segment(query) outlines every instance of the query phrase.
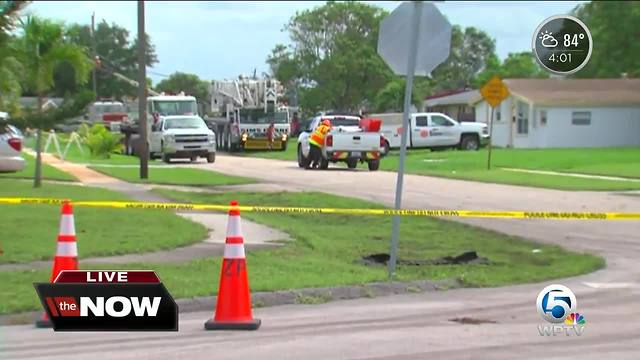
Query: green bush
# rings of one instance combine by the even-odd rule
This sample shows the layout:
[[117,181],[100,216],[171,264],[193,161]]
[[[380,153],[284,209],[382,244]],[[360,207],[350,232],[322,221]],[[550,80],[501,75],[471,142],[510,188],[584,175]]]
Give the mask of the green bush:
[[89,147],[92,158],[110,158],[110,154],[120,152],[122,151],[123,146],[121,142],[122,136],[121,134],[113,133],[107,129],[103,124],[95,124],[90,128],[84,123],[79,131],[79,133],[88,147]]

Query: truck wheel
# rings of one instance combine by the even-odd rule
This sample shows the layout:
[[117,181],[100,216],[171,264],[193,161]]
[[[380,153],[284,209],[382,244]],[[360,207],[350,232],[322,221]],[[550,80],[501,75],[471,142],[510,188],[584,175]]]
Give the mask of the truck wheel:
[[461,150],[476,151],[479,149],[479,141],[477,136],[473,135],[463,135],[459,146]]
[[208,153],[207,158],[207,162],[210,163],[214,163],[216,158],[216,154],[214,153]]
[[358,163],[357,159],[348,159],[347,161],[347,165],[349,169],[355,169],[357,167]]
[[171,158],[169,154],[163,154],[162,157],[163,161],[168,164],[169,163],[170,163]]
[[379,169],[380,161],[379,159],[375,160],[372,160],[368,161],[368,169],[371,171],[376,171]]
[[322,159],[319,166],[320,169],[324,170],[328,169],[329,163],[329,161],[325,159]]
[[196,162],[198,157],[196,156],[191,156],[190,159],[191,162]]
[[301,146],[298,146],[298,151],[297,153],[298,165],[301,169],[302,168],[308,169],[310,166],[310,162],[311,162],[309,158],[305,157],[304,156],[301,149]]

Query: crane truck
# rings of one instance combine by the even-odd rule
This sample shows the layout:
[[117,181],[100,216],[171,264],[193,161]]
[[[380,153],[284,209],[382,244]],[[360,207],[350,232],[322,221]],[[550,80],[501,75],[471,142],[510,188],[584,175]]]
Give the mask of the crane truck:
[[261,78],[241,76],[236,79],[230,80],[212,81],[210,90],[211,94],[211,109],[214,117],[205,116],[205,120],[210,128],[216,133],[216,141],[218,148],[226,151],[249,150],[286,150],[288,138],[291,130],[290,125],[289,108],[278,102],[278,98],[282,93],[282,87],[277,80],[265,76]]

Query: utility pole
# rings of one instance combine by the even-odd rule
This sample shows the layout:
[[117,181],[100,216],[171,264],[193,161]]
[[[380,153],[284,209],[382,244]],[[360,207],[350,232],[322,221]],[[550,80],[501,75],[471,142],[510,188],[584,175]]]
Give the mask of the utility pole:
[[149,155],[148,144],[147,118],[146,111],[146,64],[145,53],[146,44],[145,25],[144,4],[144,0],[138,0],[138,64],[139,68],[138,91],[138,111],[140,140],[141,138],[139,155],[140,159],[140,179],[148,179],[148,159]]
[[[96,12],[92,13],[91,22],[91,40],[92,44],[93,60],[95,61],[97,54],[96,44],[95,33],[95,13]],[[93,91],[97,100],[98,99],[97,88],[96,67],[94,65],[92,73],[92,77]]]

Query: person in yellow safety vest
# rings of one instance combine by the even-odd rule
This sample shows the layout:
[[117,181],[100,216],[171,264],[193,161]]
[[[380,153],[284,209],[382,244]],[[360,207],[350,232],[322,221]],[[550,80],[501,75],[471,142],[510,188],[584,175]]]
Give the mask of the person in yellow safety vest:
[[321,150],[324,145],[325,136],[329,132],[331,128],[331,123],[329,119],[325,119],[315,130],[311,135],[309,140],[310,146],[310,155],[311,167],[317,168],[321,161],[322,155]]

